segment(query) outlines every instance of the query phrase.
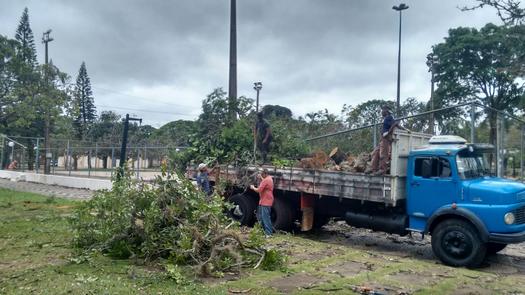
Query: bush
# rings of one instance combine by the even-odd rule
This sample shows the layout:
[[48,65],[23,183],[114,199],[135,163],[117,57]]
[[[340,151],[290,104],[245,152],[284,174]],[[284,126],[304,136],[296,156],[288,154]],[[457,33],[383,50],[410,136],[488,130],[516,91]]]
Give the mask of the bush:
[[[259,232],[252,232],[246,245],[237,232],[229,228],[234,224],[223,214],[225,205],[221,196],[215,194],[210,199],[189,181],[177,174],[168,175],[165,173],[155,179],[151,184],[133,182],[129,174],[114,183],[111,190],[97,193],[94,197],[77,208],[71,220],[74,231],[74,245],[83,252],[96,250],[116,258],[141,258],[147,260],[165,258],[169,265],[191,265],[201,275],[220,274],[224,271],[240,270],[241,266],[255,265],[267,255],[256,235],[263,235]],[[178,268],[168,265],[167,268],[175,275]]]

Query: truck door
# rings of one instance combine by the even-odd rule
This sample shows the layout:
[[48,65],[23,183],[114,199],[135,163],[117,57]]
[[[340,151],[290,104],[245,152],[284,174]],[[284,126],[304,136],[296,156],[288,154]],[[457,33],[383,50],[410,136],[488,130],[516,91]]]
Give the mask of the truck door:
[[447,157],[416,156],[413,161],[413,168],[408,183],[408,196],[407,209],[410,220],[410,228],[416,230],[423,230],[428,219],[439,207],[456,201],[457,197],[456,182],[453,177],[451,161]]

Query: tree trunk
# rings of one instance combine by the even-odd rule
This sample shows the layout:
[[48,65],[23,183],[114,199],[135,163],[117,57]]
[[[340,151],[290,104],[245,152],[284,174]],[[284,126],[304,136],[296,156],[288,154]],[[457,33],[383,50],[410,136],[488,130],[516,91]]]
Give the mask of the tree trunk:
[[73,160],[73,168],[76,172],[78,169],[78,155],[74,155],[72,156]]
[[102,157],[103,169],[107,169],[108,163],[108,155],[105,155]]
[[489,119],[489,130],[490,128],[489,137],[489,143],[493,145],[496,145],[497,129],[497,113],[493,111],[489,111],[488,117]]

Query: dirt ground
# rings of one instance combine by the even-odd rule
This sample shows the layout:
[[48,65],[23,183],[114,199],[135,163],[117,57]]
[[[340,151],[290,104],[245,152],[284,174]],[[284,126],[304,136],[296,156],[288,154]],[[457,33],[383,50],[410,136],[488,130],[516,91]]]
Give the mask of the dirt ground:
[[421,238],[421,235],[404,237],[350,227],[343,222],[332,222],[316,233],[278,234],[271,241],[272,246],[288,253],[288,270],[281,273],[264,274],[257,272],[237,280],[220,283],[227,285],[231,294],[286,294],[290,293],[303,294],[414,294],[525,294],[525,244],[510,245],[498,254],[488,257],[484,265],[477,269],[455,268],[443,265],[433,256],[430,244],[430,237]]
[[[376,251],[379,253],[387,253],[395,256],[416,258],[426,260],[435,261],[436,259],[433,255],[430,242],[430,236],[425,236],[423,239],[420,234],[402,237],[397,235],[391,235],[380,232],[376,232],[366,229],[360,229],[349,226],[342,222],[337,222],[326,225],[317,237],[329,243],[340,243],[354,247]],[[525,274],[525,244],[510,244],[497,255],[489,256],[480,270],[484,272],[499,274]]]
[[[314,263],[316,272],[302,272],[283,278],[272,280],[269,285],[279,293],[302,292],[307,290],[331,293],[385,294],[525,294],[525,244],[510,245],[498,254],[487,257],[486,261],[482,267],[474,270],[444,266],[433,256],[429,238],[418,235],[402,237],[348,226],[344,221],[330,223],[321,230],[315,233],[299,235],[305,238],[326,245],[314,250],[303,250],[290,256],[290,263],[304,264],[306,260]],[[330,257],[342,257],[324,265],[315,261],[323,261]],[[357,255],[345,256],[348,251],[356,251]],[[340,279],[331,279],[329,275],[334,275]],[[284,243],[281,247],[294,247]]]

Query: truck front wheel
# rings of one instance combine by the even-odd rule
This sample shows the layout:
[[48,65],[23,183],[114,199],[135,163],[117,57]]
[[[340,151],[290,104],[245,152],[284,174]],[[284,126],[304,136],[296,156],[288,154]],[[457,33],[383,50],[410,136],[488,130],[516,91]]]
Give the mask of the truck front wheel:
[[228,215],[233,219],[240,222],[242,226],[243,225],[248,226],[253,226],[255,222],[255,215],[254,213],[257,206],[257,201],[252,196],[245,194],[235,194],[227,200],[233,204],[233,208],[229,209]]
[[486,244],[482,242],[476,229],[469,223],[465,221],[457,219],[449,219],[438,224],[432,233],[432,237],[431,241],[434,254],[446,265],[455,266],[477,267],[483,262],[487,249]]

